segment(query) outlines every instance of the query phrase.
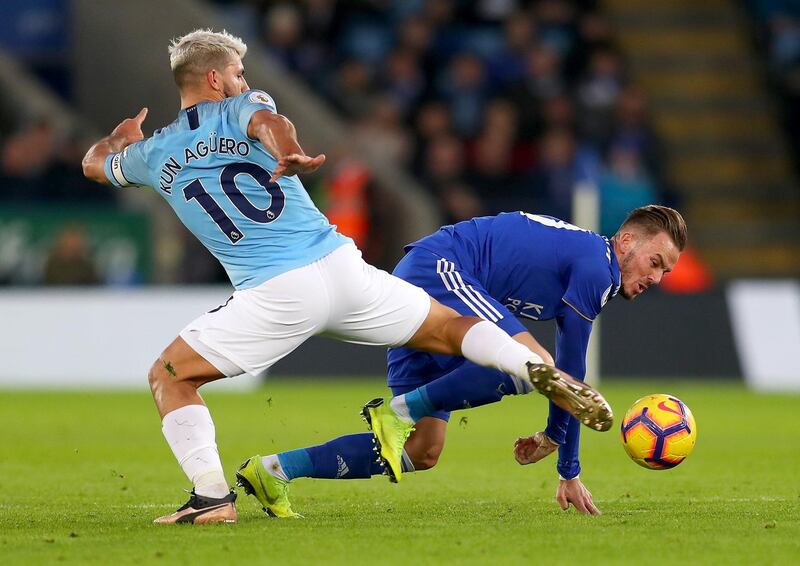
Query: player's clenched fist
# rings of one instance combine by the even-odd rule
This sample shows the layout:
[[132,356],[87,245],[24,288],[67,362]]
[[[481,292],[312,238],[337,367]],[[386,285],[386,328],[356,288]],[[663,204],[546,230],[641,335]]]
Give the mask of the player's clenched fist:
[[543,432],[538,432],[530,437],[517,439],[514,446],[514,456],[518,463],[522,465],[531,464],[537,462],[555,451],[559,445],[555,443]]

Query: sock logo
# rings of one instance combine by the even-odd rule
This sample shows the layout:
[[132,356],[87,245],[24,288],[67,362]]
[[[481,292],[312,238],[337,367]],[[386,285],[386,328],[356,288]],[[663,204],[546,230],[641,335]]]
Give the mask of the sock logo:
[[349,473],[349,469],[346,463],[341,456],[337,454],[337,459],[338,467],[336,477],[336,479],[342,478],[344,476]]

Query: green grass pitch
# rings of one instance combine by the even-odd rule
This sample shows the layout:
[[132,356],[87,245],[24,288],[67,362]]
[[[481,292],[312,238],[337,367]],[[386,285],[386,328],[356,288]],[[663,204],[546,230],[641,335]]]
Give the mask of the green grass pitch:
[[[185,503],[187,483],[163,439],[152,402],[147,393],[61,392],[0,392],[0,562],[4,564],[80,563],[111,564],[227,564],[231,563],[336,564],[524,564],[685,563],[696,564],[786,564],[796,560],[800,547],[800,426],[797,414],[798,396],[754,395],[738,385],[724,383],[658,382],[607,381],[603,387],[619,418],[633,401],[644,394],[662,392],[677,395],[693,409],[700,434],[694,454],[676,470],[649,471],[636,466],[623,452],[617,425],[608,434],[583,430],[582,477],[605,515],[591,518],[560,510],[552,499],[557,482],[553,459],[523,468],[512,459],[513,439],[541,429],[546,413],[546,401],[538,395],[506,399],[500,404],[454,413],[443,457],[436,469],[406,476],[398,486],[384,478],[344,481],[301,479],[293,483],[292,503],[304,520],[267,519],[254,499],[239,495],[239,524],[200,527],[151,525],[152,519]],[[335,435],[365,430],[357,413],[363,401],[387,392],[379,379],[358,381],[276,380],[263,389],[248,393],[207,392],[206,399],[216,420],[219,449],[229,476],[243,458],[322,442]]]

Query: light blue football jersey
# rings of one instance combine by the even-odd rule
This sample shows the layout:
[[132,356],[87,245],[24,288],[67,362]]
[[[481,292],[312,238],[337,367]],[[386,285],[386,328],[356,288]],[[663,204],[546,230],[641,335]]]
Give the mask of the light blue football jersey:
[[352,240],[338,233],[313,203],[297,176],[281,177],[275,184],[268,181],[278,161],[261,144],[247,136],[247,128],[253,114],[260,110],[277,111],[272,98],[263,91],[252,90],[219,102],[206,101],[180,111],[176,120],[143,141],[132,144],[120,153],[110,155],[105,162],[105,175],[116,187],[135,186],[152,186],[172,207],[180,219],[222,264],[236,289],[250,288],[289,270],[309,264]]

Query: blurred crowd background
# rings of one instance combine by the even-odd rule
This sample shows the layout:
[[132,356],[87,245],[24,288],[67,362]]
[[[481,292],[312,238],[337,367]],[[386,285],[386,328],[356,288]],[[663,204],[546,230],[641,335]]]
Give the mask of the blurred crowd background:
[[650,127],[646,94],[629,79],[624,58],[614,40],[611,24],[593,2],[544,1],[534,2],[460,2],[436,0],[389,3],[315,1],[304,5],[255,2],[262,25],[259,31],[272,54],[301,76],[353,124],[354,135],[368,140],[412,172],[438,202],[446,221],[454,222],[482,214],[524,209],[570,219],[573,188],[582,181],[600,184],[604,202],[602,230],[612,232],[627,210],[645,203],[669,200],[668,189],[659,176],[658,139]]
[[[789,0],[714,0],[707,3],[670,0],[660,7],[644,1],[556,0],[306,0],[302,1],[217,0],[212,5],[231,31],[265,52],[344,122],[349,136],[341,144],[365,144],[408,173],[428,195],[442,224],[503,211],[524,210],[571,220],[574,190],[582,185],[596,189],[600,204],[599,231],[610,236],[631,208],[658,202],[682,209],[689,220],[693,248],[684,263],[687,277],[675,290],[705,290],[714,279],[759,273],[769,276],[797,275],[799,190],[795,178],[800,152],[800,2]],[[79,162],[90,141],[105,133],[86,111],[66,127],[47,113],[28,109],[4,89],[0,99],[0,285],[136,285],[154,281],[172,283],[213,283],[226,281],[221,268],[184,232],[166,252],[154,233],[152,217],[125,204],[119,193],[84,181]],[[70,26],[71,3],[66,0],[4,0],[0,25],[0,52],[6,61],[68,108],[75,108]],[[382,229],[393,217],[393,206],[366,162],[348,158],[305,180],[315,201],[343,231],[356,239],[369,260],[390,269],[403,244]],[[154,274],[153,258],[171,256],[178,267],[166,281]],[[737,41],[729,53],[719,31],[728,23]],[[738,83],[745,60],[749,82],[745,96]],[[148,46],[168,64],[164,45]],[[699,39],[682,33],[708,29]],[[689,90],[673,93],[688,79]],[[270,92],[270,84],[250,84]]]

